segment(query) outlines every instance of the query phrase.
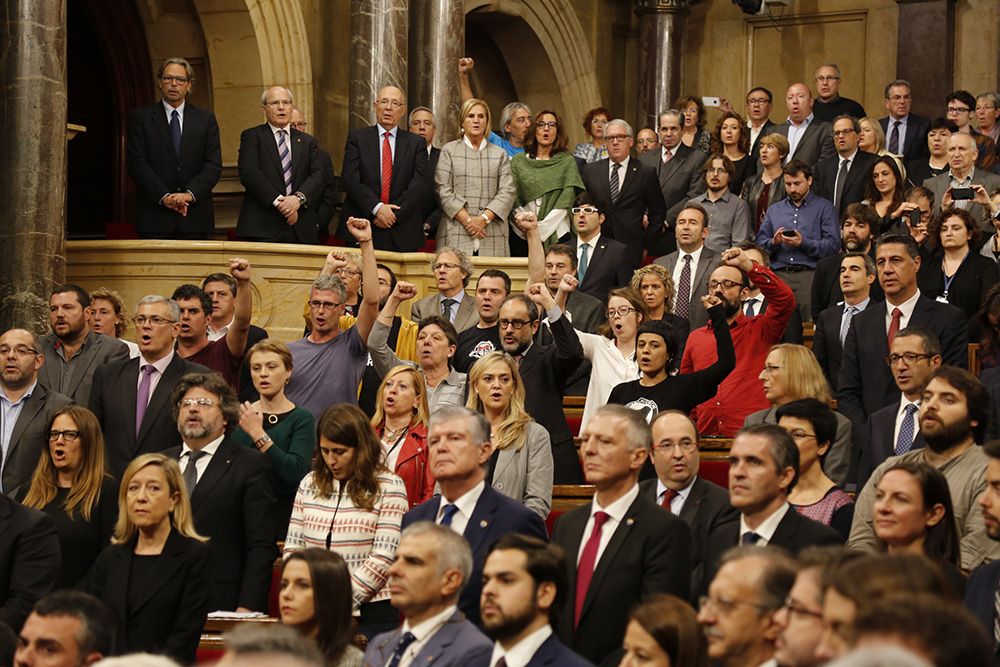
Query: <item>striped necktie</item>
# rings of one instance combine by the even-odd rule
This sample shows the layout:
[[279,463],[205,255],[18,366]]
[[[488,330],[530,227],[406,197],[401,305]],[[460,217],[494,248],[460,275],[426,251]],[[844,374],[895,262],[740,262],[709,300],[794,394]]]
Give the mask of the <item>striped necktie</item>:
[[290,195],[293,193],[292,188],[292,178],[290,149],[286,140],[287,131],[283,129],[278,131],[278,151],[282,169],[285,186],[285,195]]

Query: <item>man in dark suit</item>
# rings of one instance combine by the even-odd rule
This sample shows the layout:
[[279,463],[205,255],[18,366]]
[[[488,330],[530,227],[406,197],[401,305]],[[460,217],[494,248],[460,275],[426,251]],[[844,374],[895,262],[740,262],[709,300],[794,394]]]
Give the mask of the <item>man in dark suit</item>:
[[427,106],[417,106],[410,112],[408,120],[408,128],[411,133],[418,135],[424,140],[427,154],[427,163],[424,173],[425,180],[423,214],[425,235],[429,238],[436,238],[437,224],[440,218],[440,210],[435,190],[434,177],[441,151],[433,145],[433,140],[436,133],[436,128],[433,112]]
[[20,487],[29,484],[42,450],[48,443],[47,430],[53,414],[73,401],[39,382],[39,372],[45,361],[40,342],[31,332],[21,329],[11,329],[0,335],[0,362],[2,366],[0,377],[0,405],[5,424],[0,425],[0,492],[10,494]]
[[273,565],[277,555],[274,508],[275,502],[269,462],[263,454],[237,444],[226,438],[227,433],[238,426],[240,407],[235,390],[216,373],[190,373],[181,379],[171,395],[174,420],[183,440],[182,446],[169,449],[164,454],[179,461],[190,498],[196,531],[210,539],[213,551],[212,609],[242,612],[266,612]]
[[[531,285],[532,295],[515,294],[507,298],[500,311],[500,329],[501,345],[504,351],[519,360],[519,371],[525,386],[525,410],[549,432],[552,448],[555,484],[581,484],[583,480],[578,457],[562,406],[562,401],[568,380],[584,359],[582,346],[573,326],[562,314],[548,290],[539,284]],[[540,325],[540,306],[550,319],[548,324],[554,343],[547,346],[534,343],[534,337]],[[518,328],[513,327],[516,322],[527,323]]]
[[[221,272],[211,274],[202,281],[202,289],[212,301],[211,317],[207,327],[209,341],[214,341],[226,336],[235,319],[235,304],[238,291],[237,280],[230,275]],[[260,397],[253,385],[249,370],[249,361],[245,355],[254,345],[268,337],[268,331],[251,323],[247,336],[245,348],[243,352],[244,362],[241,368],[239,392],[240,402],[255,401]]]
[[240,181],[246,190],[237,222],[237,234],[243,240],[294,243],[318,243],[318,224],[317,213],[324,189],[325,174],[315,140],[311,135],[300,132],[290,126],[293,98],[290,91],[282,87],[270,87],[261,94],[261,105],[266,120],[264,124],[244,130],[241,135],[238,162]]
[[465,538],[471,548],[473,559],[472,573],[460,596],[458,607],[473,624],[480,625],[479,606],[483,567],[487,548],[500,537],[508,533],[524,533],[546,538],[545,526],[537,514],[496,491],[485,483],[486,465],[493,451],[490,435],[490,425],[483,415],[459,406],[445,406],[437,410],[431,418],[428,439],[431,471],[440,486],[441,493],[407,512],[402,521],[403,529],[418,521],[429,521],[450,527]]
[[820,196],[832,202],[839,217],[843,218],[848,205],[865,200],[865,189],[871,177],[871,170],[879,156],[859,150],[858,145],[861,128],[858,119],[850,116],[839,116],[833,121],[832,132],[836,155],[819,161],[815,167],[813,191]]
[[841,536],[831,527],[804,517],[788,504],[788,494],[798,480],[799,470],[799,451],[792,437],[781,427],[774,424],[759,424],[742,429],[732,443],[729,456],[729,488],[731,505],[740,513],[739,521],[729,524],[709,546],[706,557],[704,577],[701,590],[707,590],[722,562],[723,553],[736,545],[776,546],[795,554],[809,546],[838,545],[843,543]]
[[112,655],[114,646],[114,621],[107,606],[96,598],[82,591],[60,590],[44,597],[37,602],[19,634],[19,641],[13,661],[4,663],[24,667],[88,667]]
[[41,339],[41,352],[45,357],[45,362],[39,370],[38,380],[44,386],[67,397],[78,404],[86,405],[89,399],[93,375],[99,366],[129,358],[128,346],[114,337],[101,335],[92,331],[89,322],[91,314],[89,293],[77,285],[67,284],[56,288],[50,296],[50,310],[49,317],[52,333]]
[[801,83],[795,83],[790,86],[786,94],[786,103],[789,114],[786,122],[774,128],[774,132],[787,137],[790,145],[790,150],[785,160],[786,164],[794,160],[800,161],[812,168],[821,160],[834,157],[836,153],[830,123],[816,120],[813,115],[812,110],[814,101],[809,87]]
[[135,110],[130,117],[126,152],[127,168],[137,187],[135,228],[140,238],[179,239],[208,239],[214,230],[213,189],[220,177],[222,164],[218,124],[213,113],[186,103],[186,97],[192,88],[194,80],[194,69],[183,58],[167,58],[156,73],[162,99],[154,105]]
[[832,387],[837,387],[842,356],[843,344],[853,317],[862,312],[871,304],[870,287],[876,279],[876,268],[872,258],[863,253],[846,253],[842,259],[839,281],[843,298],[841,302],[822,311],[816,319],[812,347],[816,359]]
[[584,429],[581,451],[587,483],[595,485],[595,496],[591,503],[568,512],[557,519],[552,538],[567,554],[567,573],[570,584],[557,627],[559,639],[578,654],[599,665],[621,646],[631,608],[660,592],[687,598],[691,573],[691,531],[683,520],[665,511],[640,492],[637,480],[648,454],[650,431],[642,413],[619,405],[603,405],[596,410]]
[[[320,147],[317,147],[324,176],[323,190],[317,210],[317,217],[319,236],[321,240],[328,234],[330,224],[335,210],[338,205],[338,196],[336,176],[330,153]],[[308,123],[306,118],[299,108],[293,107],[291,115],[290,127],[304,133],[307,132]]]
[[[757,85],[748,92],[746,98],[746,132],[748,133],[750,148],[749,156],[751,160],[750,164],[754,166],[759,165],[760,139],[772,132],[776,124],[771,121],[769,117],[773,109],[773,95],[769,89]],[[736,112],[727,100],[723,100],[720,106],[722,111]]]
[[575,272],[580,282],[579,290],[606,304],[609,290],[627,285],[631,277],[633,268],[628,261],[629,251],[624,244],[602,233],[602,226],[606,218],[602,205],[588,192],[582,192],[576,198],[572,211],[574,228],[577,233],[574,245]]
[[878,410],[899,400],[900,393],[885,362],[886,355],[891,351],[890,342],[899,330],[914,325],[930,329],[940,340],[943,363],[964,368],[967,363],[967,319],[961,310],[949,304],[937,302],[920,294],[915,280],[920,266],[919,249],[913,237],[905,233],[882,236],[876,245],[876,262],[879,281],[887,302],[872,305],[853,318],[845,340],[837,388],[838,410],[853,423],[853,447],[863,447],[867,433],[867,419]]
[[89,407],[95,413],[104,433],[107,469],[115,479],[120,479],[130,461],[141,453],[158,452],[181,445],[181,439],[171,414],[170,394],[182,376],[189,372],[208,371],[206,367],[186,361],[174,352],[174,344],[179,332],[179,309],[176,302],[161,296],[150,295],[140,300],[134,319],[140,352],[140,357],[102,366],[95,372]]
[[[605,141],[610,157],[587,165],[581,174],[586,189],[600,204],[606,215],[607,226],[602,228],[602,233],[625,245],[628,250],[626,259],[631,270],[639,267],[645,250],[650,252],[658,245],[663,234],[666,207],[657,177],[657,172],[639,159],[629,158],[633,141],[631,128],[624,120],[614,119],[605,126]],[[644,230],[644,214],[648,222]]]
[[889,115],[878,120],[886,137],[886,149],[891,153],[901,156],[904,162],[928,157],[927,135],[929,128],[929,119],[910,113],[912,102],[912,88],[909,81],[898,79],[887,84],[885,88],[885,105]]
[[342,174],[342,178],[347,197],[344,203],[338,237],[353,244],[353,238],[347,231],[344,223],[348,217],[368,218],[372,223],[374,245],[377,251],[412,252],[419,250],[424,244],[423,215],[426,181],[425,172],[427,165],[426,141],[398,126],[406,111],[406,98],[402,90],[394,86],[386,86],[379,91],[374,107],[376,125],[351,130],[346,141]]
[[[993,641],[994,651],[993,665],[1000,665],[1000,639],[994,634],[999,612],[996,600],[996,592],[1000,586],[1000,560],[981,566],[972,573],[965,590],[965,606],[974,614]],[[985,471],[986,489],[979,499],[987,534],[991,540],[1000,541],[1000,442],[994,440],[984,443],[981,450],[989,457]]]
[[376,636],[368,642],[364,665],[374,667],[384,667],[395,654],[415,665],[433,664],[437,667],[467,667],[471,661],[489,658],[492,646],[488,639],[456,609],[461,591],[468,581],[473,565],[473,558],[468,544],[463,537],[447,527],[428,521],[419,521],[407,527],[401,536],[394,561],[389,570],[389,584],[392,605],[405,619],[399,628]]
[[857,489],[862,489],[875,469],[886,459],[924,446],[924,438],[920,432],[917,417],[923,390],[929,376],[942,363],[940,342],[932,332],[918,326],[910,326],[899,331],[893,341],[889,358],[896,360],[889,365],[894,381],[901,394],[901,400],[874,412],[869,419],[866,439],[858,449],[860,458],[857,477]]
[[[675,290],[675,301],[670,306],[670,312],[677,314],[686,308],[691,330],[704,326],[708,323],[708,314],[700,298],[707,295],[708,277],[720,263],[720,255],[703,244],[709,233],[707,222],[707,215],[703,207],[697,204],[687,206],[678,214],[674,230],[678,250],[658,258],[653,262],[666,268],[673,278]],[[688,277],[689,292],[682,297],[677,292],[684,278],[684,261],[689,262]],[[678,308],[681,300],[686,302],[684,307]],[[678,263],[680,259],[690,256],[690,260],[685,260]]]
[[556,622],[566,594],[566,555],[559,547],[528,535],[509,534],[502,537],[489,549],[483,571],[484,580],[481,601],[481,612],[484,630],[495,642],[491,654],[471,663],[471,667],[490,667],[515,656],[524,667],[594,667],[591,663],[583,659],[564,646],[553,633],[552,623]]
[[725,527],[738,520],[739,514],[730,504],[728,491],[698,476],[700,463],[699,438],[694,422],[684,413],[673,410],[665,410],[656,416],[651,425],[651,456],[657,477],[640,482],[641,493],[688,524],[692,535],[692,553],[691,591],[695,593],[702,580],[702,568],[706,549]]
[[[658,128],[661,147],[659,151],[651,151],[643,155],[640,160],[656,172],[667,210],[665,221],[668,228],[686,202],[703,192],[703,178],[702,169],[707,156],[702,151],[688,146],[681,141],[683,122],[682,114],[676,110],[670,110],[658,115]],[[665,252],[673,251],[673,236],[664,240],[669,247]]]
[[[848,206],[840,218],[840,232],[842,249],[840,253],[817,260],[811,293],[810,306],[812,318],[814,322],[822,311],[842,301],[842,294],[839,280],[841,269],[841,262],[845,254],[849,252],[865,253],[871,257],[874,263],[874,241],[878,234],[880,219],[873,208],[859,202]],[[874,301],[884,301],[884,296],[877,280],[872,284],[870,293]]]
[[0,494],[0,621],[10,627],[14,632],[18,632],[37,601],[49,593],[58,577],[61,565],[60,545],[54,521],[48,514],[18,504],[4,494]]

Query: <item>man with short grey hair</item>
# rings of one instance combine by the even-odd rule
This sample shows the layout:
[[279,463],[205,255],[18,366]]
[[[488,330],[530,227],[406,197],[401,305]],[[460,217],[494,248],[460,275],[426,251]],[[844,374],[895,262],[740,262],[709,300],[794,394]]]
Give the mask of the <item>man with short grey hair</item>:
[[471,550],[466,540],[452,529],[427,521],[419,521],[408,526],[402,533],[393,564],[389,569],[388,587],[391,593],[391,603],[406,619],[399,628],[376,636],[369,641],[364,663],[380,667],[398,658],[398,664],[422,665],[433,662],[437,666],[465,666],[470,661],[488,657],[492,648],[489,641],[457,608],[460,592],[468,582],[473,567]]
[[510,532],[532,534],[544,539],[548,535],[541,518],[522,504],[506,497],[486,483],[486,468],[494,448],[490,436],[490,424],[483,415],[461,406],[446,406],[436,410],[431,418],[427,441],[431,474],[437,479],[441,493],[410,510],[402,519],[403,528],[420,521],[429,521],[448,527],[465,538],[472,550],[474,564],[472,574],[461,593],[458,606],[470,621],[479,626],[479,596],[482,584],[482,570],[487,548],[501,536]]
[[[707,157],[701,150],[687,146],[681,139],[683,132],[683,115],[677,109],[670,109],[658,115],[658,132],[660,140],[660,150],[646,153],[639,160],[656,171],[659,185],[667,208],[666,219],[667,227],[671,225],[686,202],[702,194],[704,185],[702,169]],[[675,247],[672,240],[668,242],[671,252]]]
[[287,667],[323,667],[324,663],[323,657],[316,644],[293,627],[276,624],[255,624],[238,627],[225,633],[224,638],[226,650],[222,658],[216,663],[217,667],[268,667],[277,664]]
[[885,105],[889,115],[879,120],[886,140],[886,150],[890,153],[901,156],[905,163],[919,159],[926,159],[929,154],[927,139],[930,123],[928,119],[911,113],[912,99],[912,86],[907,80],[897,79],[887,83],[884,93]]
[[861,104],[854,100],[839,95],[842,74],[838,65],[831,63],[819,65],[815,72],[815,76],[817,95],[813,108],[814,115],[817,120],[825,122],[831,122],[840,115],[848,115],[857,120],[867,116]]
[[1000,187],[1000,176],[976,167],[976,161],[979,153],[975,138],[968,133],[958,132],[949,137],[947,147],[949,170],[924,181],[923,185],[934,194],[934,205],[936,212],[953,207],[967,210],[976,220],[984,234],[989,235],[994,234],[989,207],[969,199],[955,199],[951,194],[953,190],[961,188],[984,189],[987,198]]

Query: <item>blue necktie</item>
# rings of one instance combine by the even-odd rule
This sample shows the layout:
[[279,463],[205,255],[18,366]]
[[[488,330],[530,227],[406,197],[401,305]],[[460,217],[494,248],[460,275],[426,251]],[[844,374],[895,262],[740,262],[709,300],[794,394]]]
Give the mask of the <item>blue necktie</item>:
[[754,532],[749,532],[742,535],[741,542],[742,545],[756,545],[761,538],[761,536]]
[[916,405],[911,403],[904,408],[905,412],[903,416],[898,435],[895,448],[895,455],[905,454],[913,449],[913,443],[915,432],[915,423],[914,414],[918,408]]
[[176,153],[179,157],[181,148],[181,126],[178,112],[176,109],[172,111],[170,123],[170,129],[171,137]]
[[458,512],[457,506],[453,504],[447,504],[444,508],[444,512],[439,525],[451,527],[454,515]]
[[416,638],[411,632],[405,632],[400,638],[386,667],[398,667],[399,664],[408,646],[416,640]]
[[589,263],[589,252],[590,248],[589,243],[583,243],[581,249],[581,254],[578,266],[578,279],[581,284],[583,282]]
[[843,347],[849,330],[851,321],[853,317],[857,312],[857,308],[854,306],[848,306],[842,315],[842,319],[839,336],[841,347]]

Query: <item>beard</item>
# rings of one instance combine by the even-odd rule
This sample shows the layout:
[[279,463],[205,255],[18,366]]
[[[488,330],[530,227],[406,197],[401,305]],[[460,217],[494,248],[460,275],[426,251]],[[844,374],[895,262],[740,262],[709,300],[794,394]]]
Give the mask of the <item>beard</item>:
[[205,422],[197,422],[199,423],[192,424],[182,423],[179,427],[180,433],[185,440],[196,440],[206,438],[211,432],[211,430]]
[[529,608],[519,615],[508,615],[501,613],[500,618],[493,621],[492,624],[483,621],[483,629],[486,635],[491,639],[498,641],[508,640],[517,636],[531,624],[535,617],[535,611]]
[[851,238],[844,241],[844,246],[847,251],[852,252],[859,252],[864,251],[868,243],[869,239],[861,239]]
[[972,427],[968,418],[949,424],[936,422],[927,430],[921,422],[920,432],[929,448],[936,453],[941,453],[967,440],[972,434]]

